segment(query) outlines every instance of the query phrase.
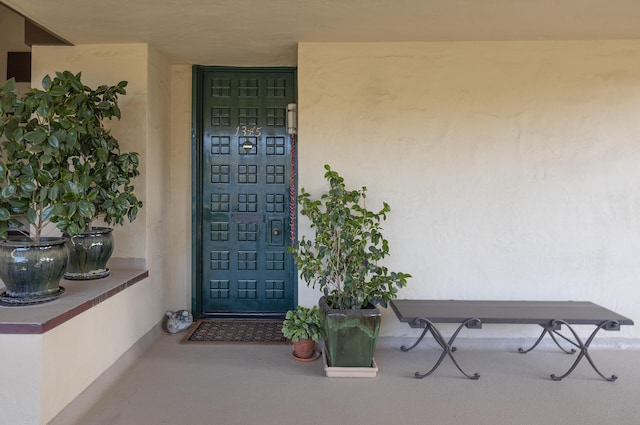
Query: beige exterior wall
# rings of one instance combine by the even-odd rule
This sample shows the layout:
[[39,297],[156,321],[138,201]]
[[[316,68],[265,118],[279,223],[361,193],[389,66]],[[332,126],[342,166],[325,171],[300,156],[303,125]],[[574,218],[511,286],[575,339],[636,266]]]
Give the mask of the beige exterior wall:
[[[299,184],[317,195],[323,188],[323,164],[329,163],[355,187],[365,185],[369,188],[368,207],[379,207],[384,199],[393,208],[385,228],[391,246],[390,268],[408,272],[414,276],[400,298],[473,299],[590,300],[636,319],[640,318],[639,297],[640,255],[640,119],[640,42],[504,42],[361,44],[339,43],[300,43],[298,53],[299,113]],[[394,318],[390,310],[384,313],[382,335],[402,335],[411,332]],[[628,327],[621,332],[604,333],[603,337],[640,337],[640,329]],[[507,336],[533,335],[539,330],[514,327]],[[300,303],[313,304],[318,294],[301,291]],[[481,337],[494,336],[493,327],[483,330]],[[495,336],[506,336],[504,327],[496,327]],[[310,232],[300,218],[300,232]]]
[[174,311],[178,309],[191,309],[191,281],[192,270],[191,243],[192,195],[191,191],[192,183],[192,140],[191,136],[192,118],[192,67],[185,65],[172,66],[171,81],[171,140],[169,148],[171,161],[169,190],[171,197],[170,213],[172,234],[171,253],[166,259],[169,265],[169,309]]
[[[0,5],[0,84],[5,84],[7,73],[7,52],[27,52],[32,51],[30,47],[24,43],[24,33],[25,29],[24,18],[16,14],[1,4]],[[29,89],[30,83],[17,83],[17,92],[24,92]]]
[[[640,42],[605,42],[300,44],[298,53],[299,117],[299,184],[315,195],[324,189],[323,165],[328,162],[354,186],[368,186],[367,206],[376,207],[386,200],[393,208],[385,228],[392,247],[388,266],[414,275],[401,298],[528,299],[592,300],[632,318],[639,319],[640,277],[640,153],[638,112],[640,108]],[[45,424],[163,318],[165,309],[191,308],[191,66],[171,66],[151,47],[141,44],[34,48],[33,82],[38,86],[43,74],[61,70],[82,71],[85,84],[112,84],[128,79],[127,95],[121,98],[122,121],[110,124],[123,149],[140,152],[143,172],[136,182],[136,191],[145,204],[136,222],[115,230],[116,257],[145,257],[151,277],[43,336],[0,335],[0,354],[12,364],[40,364],[40,371],[8,377],[19,382],[30,401],[18,400],[9,414],[29,424]],[[534,336],[538,329],[487,327],[481,337]],[[414,333],[385,310],[382,335],[401,336]],[[299,304],[314,305],[319,293],[300,282]],[[75,336],[86,333],[97,323],[110,323],[104,334],[79,341]],[[640,329],[626,328],[620,332],[605,333],[601,336],[640,339]],[[12,400],[11,389],[0,384],[0,400]],[[300,233],[310,234],[307,223],[300,217]],[[59,383],[66,374],[74,375],[62,389]],[[40,404],[41,414],[28,407]]]
[[[40,420],[37,424],[46,424],[79,395],[154,326],[158,320],[157,309],[148,299],[157,289],[158,282],[151,279],[145,279],[106,301],[101,303],[69,321],[38,337],[42,338],[41,380],[40,387]],[[37,422],[24,422],[29,424]]]
[[[128,80],[127,95],[121,97],[119,102],[122,112],[122,120],[108,123],[124,151],[135,151],[140,154],[141,174],[135,181],[136,193],[144,203],[135,222],[114,229],[115,245],[114,257],[145,258],[149,271],[149,278],[68,322],[41,336],[43,351],[40,408],[40,424],[47,423],[161,320],[166,310],[166,277],[169,269],[164,260],[167,250],[164,229],[168,220],[165,206],[170,205],[170,195],[166,189],[169,181],[168,162],[170,131],[170,67],[156,51],[144,44],[125,45],[90,45],[71,47],[35,47],[33,53],[33,83],[35,87],[45,74],[63,70],[82,73],[83,82],[92,87],[104,84],[115,84],[122,80]],[[95,332],[97,324],[104,324],[98,333]]]
[[40,413],[37,408],[41,401],[40,385],[41,381],[42,339],[40,335],[18,335],[0,334],[0,357],[3,369],[0,384],[0,424],[15,424],[36,425],[40,424]]

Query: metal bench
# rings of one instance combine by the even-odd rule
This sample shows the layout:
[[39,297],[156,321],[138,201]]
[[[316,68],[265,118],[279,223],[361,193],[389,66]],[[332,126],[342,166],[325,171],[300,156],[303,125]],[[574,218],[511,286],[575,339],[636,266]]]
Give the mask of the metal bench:
[[[528,353],[538,345],[546,334],[550,335],[557,346],[568,354],[574,354],[576,349],[567,350],[562,347],[556,337],[560,337],[578,349],[579,353],[573,364],[566,373],[561,375],[551,374],[551,380],[560,381],[572,372],[584,357],[586,358],[596,372],[607,381],[615,381],[618,377],[614,375],[607,377],[599,371],[589,353],[589,347],[598,332],[602,329],[606,331],[618,331],[622,325],[634,325],[633,321],[610,310],[590,302],[564,301],[472,301],[450,300],[393,300],[390,304],[399,320],[408,324],[413,328],[425,328],[418,340],[410,347],[401,346],[401,351],[408,351],[416,347],[429,332],[443,350],[435,365],[426,373],[415,372],[416,378],[423,378],[432,374],[448,355],[460,372],[470,379],[479,379],[479,373],[469,374],[464,371],[453,356],[456,349],[453,344],[462,328],[479,329],[485,324],[533,324],[542,326],[543,330],[536,342],[528,349],[518,348],[519,353]],[[452,323],[460,325],[447,342],[435,325],[437,323]],[[583,342],[571,325],[592,325],[596,327],[587,340]],[[572,339],[558,332],[564,324],[569,329]]]

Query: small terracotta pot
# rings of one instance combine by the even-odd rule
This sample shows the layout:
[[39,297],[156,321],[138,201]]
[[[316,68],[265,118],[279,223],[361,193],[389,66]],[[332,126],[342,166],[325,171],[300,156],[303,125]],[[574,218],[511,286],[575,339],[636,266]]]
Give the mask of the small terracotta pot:
[[297,342],[293,342],[294,348],[294,356],[301,359],[308,359],[314,356],[315,350],[315,343],[312,339],[308,338],[309,339],[301,339]]

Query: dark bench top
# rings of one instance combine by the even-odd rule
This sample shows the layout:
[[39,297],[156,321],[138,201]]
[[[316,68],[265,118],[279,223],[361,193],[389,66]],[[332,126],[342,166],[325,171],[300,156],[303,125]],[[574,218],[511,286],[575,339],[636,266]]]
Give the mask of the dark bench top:
[[[577,301],[475,301],[453,300],[393,300],[390,305],[400,321],[409,323],[413,327],[425,327],[424,323],[416,323],[416,319],[425,318],[434,323],[460,323],[471,318],[478,319],[483,323],[506,324],[532,324],[547,325],[553,320],[562,320],[569,324],[588,325],[598,325],[606,321],[616,321],[621,325],[634,325],[632,320],[612,311],[591,302]],[[607,327],[607,330],[614,330],[614,327]]]

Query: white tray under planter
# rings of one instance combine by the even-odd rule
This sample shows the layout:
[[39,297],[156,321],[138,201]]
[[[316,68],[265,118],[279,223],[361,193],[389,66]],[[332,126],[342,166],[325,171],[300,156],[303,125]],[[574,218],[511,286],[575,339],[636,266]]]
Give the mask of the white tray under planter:
[[327,377],[371,378],[375,378],[378,371],[378,366],[373,358],[371,367],[332,367],[328,366],[326,350],[323,348],[322,353],[325,373]]

